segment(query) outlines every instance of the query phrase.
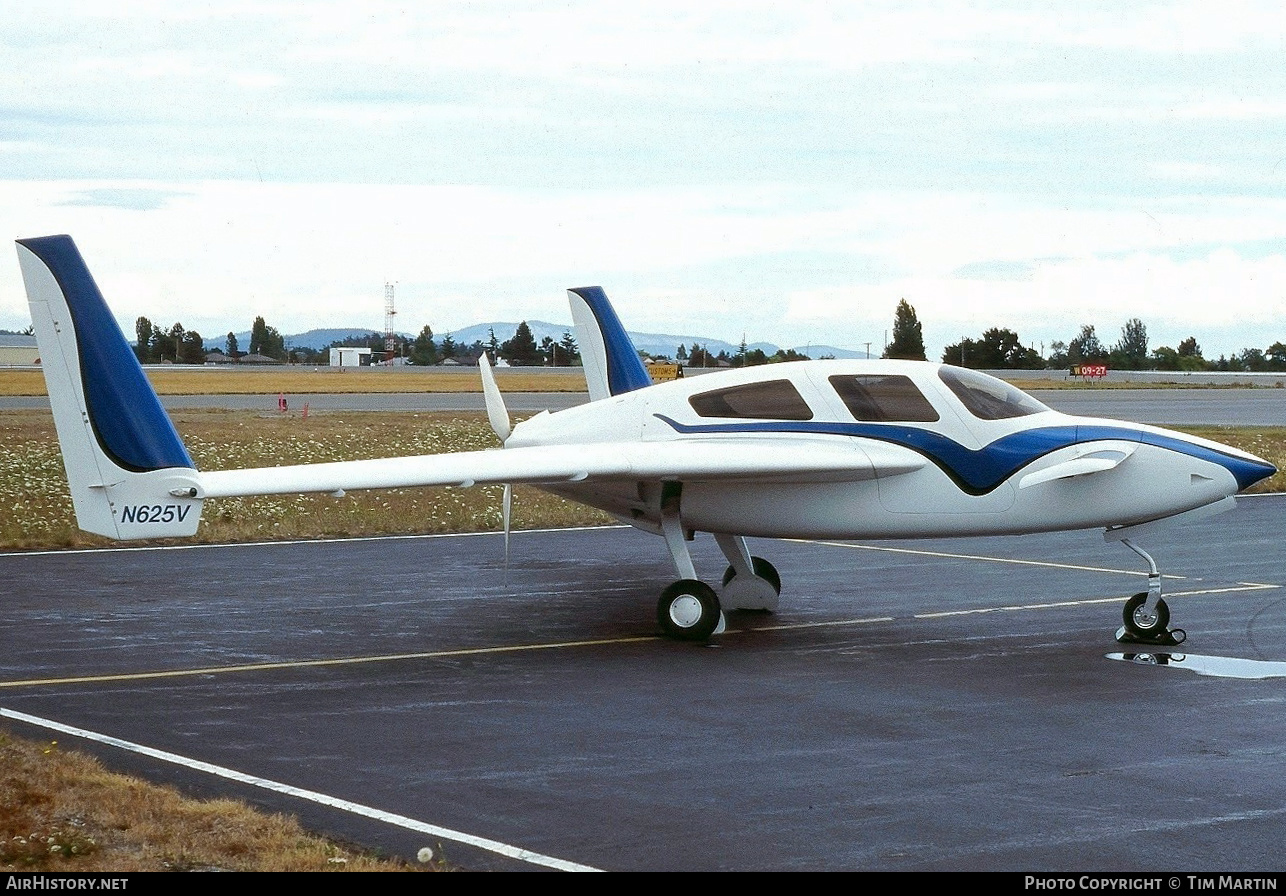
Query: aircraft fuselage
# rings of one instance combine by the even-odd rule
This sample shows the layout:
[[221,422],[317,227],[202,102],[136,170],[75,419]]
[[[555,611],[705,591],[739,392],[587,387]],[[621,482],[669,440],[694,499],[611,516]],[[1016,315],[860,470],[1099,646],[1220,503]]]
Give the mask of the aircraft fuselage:
[[[734,443],[743,436],[790,453],[841,446],[852,455],[849,470],[738,481],[734,476],[683,481],[682,518],[687,529],[777,538],[897,538],[1006,534],[1122,526],[1168,517],[1221,501],[1274,471],[1272,466],[1245,452],[1178,432],[1126,422],[1071,416],[1049,409],[1013,387],[979,373],[926,362],[830,361],[777,364],[673,381],[525,421],[516,427],[508,446],[630,442],[656,445]],[[656,482],[621,480],[549,485],[548,490],[596,506],[651,532],[660,526],[662,488]]]

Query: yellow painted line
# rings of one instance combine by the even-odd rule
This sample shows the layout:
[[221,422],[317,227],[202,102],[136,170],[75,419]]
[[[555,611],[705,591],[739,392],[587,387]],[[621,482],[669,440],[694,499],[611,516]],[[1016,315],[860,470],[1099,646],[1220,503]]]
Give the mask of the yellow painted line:
[[[521,653],[537,651],[640,643],[663,640],[659,634],[616,638],[470,648],[383,655],[258,663],[130,673],[123,673],[0,681],[0,689],[159,680],[237,673],[348,666],[400,661]],[[1122,597],[1108,597],[915,613],[905,617],[886,616],[729,628],[723,635],[844,627],[892,623],[901,617],[924,620],[1002,612],[1017,612],[1116,603],[1121,603]],[[1275,589],[1283,586],[1263,583],[1238,583],[1225,587],[1165,593],[1166,598]]]
[[914,619],[931,619],[984,614],[988,613],[1026,611],[1083,606],[1107,603],[1124,603],[1123,597],[1100,598],[1020,605],[1012,605],[932,612],[913,614]]
[[1269,590],[1283,587],[1278,584],[1254,583],[1236,583],[1235,585],[1226,587],[1167,592],[1162,596],[1185,596],[1261,590]]
[[[286,661],[154,671],[0,681],[0,689],[159,680],[224,674],[359,665],[408,660],[419,660],[516,653],[537,651],[639,643],[663,640],[661,634],[615,638],[490,647],[467,648],[386,655],[309,660]],[[776,625],[725,630],[725,634],[870,624],[893,621],[894,617],[870,618]]]
[[312,660],[287,661],[185,669],[7,681],[0,681],[0,688],[10,688],[95,683],[106,683],[164,679],[233,673],[356,665],[406,660],[417,660],[583,647],[646,642],[660,639],[660,635],[648,635],[622,638],[460,649],[399,654]]
[[[830,541],[810,540],[796,540],[802,543],[807,543],[851,549],[951,559],[958,559],[1062,569],[1139,576],[1147,573],[1138,569],[1122,569],[1079,565],[1048,561],[1027,560],[983,555],[977,555],[901,548]],[[1178,580],[1186,578],[1178,575],[1164,574],[1165,579]]]
[[[1092,598],[1065,601],[966,609],[915,614],[913,618],[920,619],[927,619],[957,616],[975,615],[996,612],[1026,611],[1124,602],[1122,597],[1111,597],[1107,598]],[[1233,586],[1197,590],[1177,591],[1167,591],[1162,596],[1167,599],[1176,597],[1251,591],[1280,588],[1280,585],[1257,583],[1238,583]]]
[[725,634],[732,633],[781,631],[833,627],[864,625],[893,622],[898,617],[885,616],[876,617],[827,621],[759,626],[755,626],[742,629],[728,629]]

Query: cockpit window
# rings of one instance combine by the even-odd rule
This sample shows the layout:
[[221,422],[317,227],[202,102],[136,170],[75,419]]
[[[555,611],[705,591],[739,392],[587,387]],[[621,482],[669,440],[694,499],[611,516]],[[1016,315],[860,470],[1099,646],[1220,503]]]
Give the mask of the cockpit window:
[[940,416],[909,377],[898,375],[836,375],[828,379],[856,420],[867,422],[937,422]]
[[792,383],[787,380],[777,380],[732,387],[691,396],[689,402],[698,415],[706,417],[748,418],[790,420],[811,420],[813,415],[811,410]]
[[1050,410],[1049,408],[1025,393],[999,379],[968,369],[945,365],[939,369],[939,377],[961,401],[970,413],[981,420],[997,420],[1030,415]]

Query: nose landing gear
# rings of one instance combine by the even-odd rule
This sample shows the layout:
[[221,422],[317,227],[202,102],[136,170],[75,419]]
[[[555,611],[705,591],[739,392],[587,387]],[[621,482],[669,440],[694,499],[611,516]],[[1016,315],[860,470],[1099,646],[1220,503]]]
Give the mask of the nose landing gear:
[[1127,600],[1123,608],[1123,627],[1116,632],[1118,642],[1173,646],[1180,644],[1186,639],[1186,633],[1181,629],[1169,629],[1170,613],[1169,608],[1162,596],[1161,575],[1153,558],[1127,538],[1121,537],[1120,542],[1145,560],[1149,566],[1149,590],[1135,594]]

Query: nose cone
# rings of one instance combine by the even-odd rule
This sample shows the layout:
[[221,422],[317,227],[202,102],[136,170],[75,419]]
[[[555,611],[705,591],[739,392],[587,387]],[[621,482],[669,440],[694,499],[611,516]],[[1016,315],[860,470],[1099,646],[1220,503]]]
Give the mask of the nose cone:
[[1238,483],[1239,490],[1243,491],[1256,483],[1273,476],[1277,471],[1275,465],[1253,455],[1249,455],[1244,458],[1238,457],[1231,457],[1222,462],[1232,472]]
[[[1253,485],[1275,474],[1277,470],[1275,465],[1257,456],[1233,447],[1220,443],[1185,434],[1181,437],[1187,442],[1189,447],[1182,450],[1190,455],[1214,462],[1228,470],[1235,479],[1238,491],[1243,491]],[[1150,442],[1157,438],[1159,443],[1165,437],[1145,432],[1142,441]]]

